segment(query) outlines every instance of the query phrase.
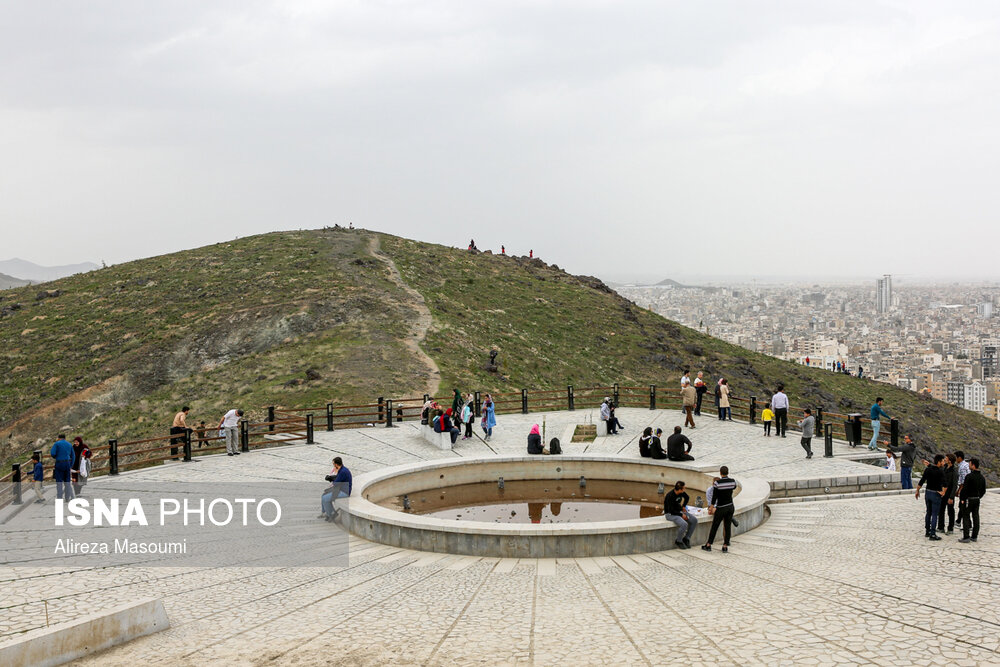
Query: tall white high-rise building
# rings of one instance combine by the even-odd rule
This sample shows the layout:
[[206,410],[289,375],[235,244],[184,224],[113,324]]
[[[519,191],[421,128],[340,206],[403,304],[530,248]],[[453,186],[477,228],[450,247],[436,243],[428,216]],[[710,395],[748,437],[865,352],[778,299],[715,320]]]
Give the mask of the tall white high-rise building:
[[876,307],[877,313],[887,313],[892,305],[892,286],[891,275],[885,274],[882,278],[877,280],[876,284],[877,288],[876,295]]
[[986,402],[987,391],[985,386],[978,382],[973,382],[964,386],[963,408],[979,413],[983,413]]

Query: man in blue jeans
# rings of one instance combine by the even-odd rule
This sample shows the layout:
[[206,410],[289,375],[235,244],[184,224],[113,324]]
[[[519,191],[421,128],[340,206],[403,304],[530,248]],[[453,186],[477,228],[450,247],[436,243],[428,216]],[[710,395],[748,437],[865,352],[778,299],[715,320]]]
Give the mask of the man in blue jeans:
[[65,434],[59,434],[58,439],[51,448],[50,455],[55,461],[53,477],[56,483],[57,499],[64,499],[69,500],[75,497],[71,483],[71,470],[75,455],[73,447],[65,438]]
[[921,487],[926,483],[927,487],[925,498],[926,510],[925,515],[925,536],[934,542],[942,539],[935,533],[943,496],[947,493],[947,489],[944,472],[942,468],[945,456],[937,453],[934,458],[934,464],[926,467],[916,489],[915,497],[919,499]]
[[352,475],[349,469],[344,466],[340,456],[333,458],[334,475],[327,475],[326,480],[331,482],[331,486],[326,489],[321,497],[322,513],[320,517],[332,522],[336,517],[337,511],[333,506],[334,499],[346,498],[350,496],[352,488]]
[[886,419],[891,419],[887,413],[882,408],[883,397],[878,397],[871,408],[870,413],[873,435],[868,446],[870,450],[876,450],[878,437],[880,433],[880,419],[883,415]]

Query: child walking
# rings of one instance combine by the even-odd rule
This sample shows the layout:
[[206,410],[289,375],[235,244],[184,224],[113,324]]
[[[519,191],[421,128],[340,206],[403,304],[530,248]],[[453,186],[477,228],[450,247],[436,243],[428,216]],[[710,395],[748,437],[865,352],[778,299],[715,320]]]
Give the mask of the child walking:
[[36,503],[45,503],[43,488],[44,467],[38,454],[33,454],[31,460],[33,464],[32,483],[32,487],[36,497]]
[[774,419],[774,415],[770,403],[763,409],[761,418],[764,426],[764,436],[770,436],[772,423]]

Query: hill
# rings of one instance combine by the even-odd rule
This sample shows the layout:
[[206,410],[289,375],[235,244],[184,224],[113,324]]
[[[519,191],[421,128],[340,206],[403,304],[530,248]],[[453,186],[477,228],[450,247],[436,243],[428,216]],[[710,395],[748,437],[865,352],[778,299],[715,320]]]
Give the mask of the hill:
[[89,262],[69,265],[55,266],[43,266],[18,258],[0,261],[0,273],[5,273],[33,283],[45,282],[76,274],[91,271],[100,267],[96,264]]
[[[740,348],[669,321],[626,300],[595,278],[570,275],[539,260],[458,250],[359,230],[330,229],[269,234],[134,262],[65,278],[46,286],[53,297],[39,299],[38,287],[13,289],[7,299],[23,305],[0,319],[1,356],[11,370],[0,385],[0,422],[9,436],[4,457],[31,448],[35,438],[49,439],[54,430],[69,425],[91,440],[161,434],[182,402],[191,405],[193,419],[213,421],[235,404],[257,408],[271,403],[289,407],[369,401],[376,396],[418,395],[436,387],[435,361],[443,387],[495,391],[618,383],[675,387],[682,369],[704,370],[709,377],[727,376],[737,395],[764,395],[781,380],[795,404],[842,412],[865,411],[877,394],[886,397],[886,407],[927,450],[964,448],[985,458],[990,468],[1000,439],[1000,423],[899,388],[797,365]],[[488,351],[499,350],[500,373],[486,368]]]
[[0,289],[6,289],[23,286],[30,284],[30,281],[19,279],[0,272]]

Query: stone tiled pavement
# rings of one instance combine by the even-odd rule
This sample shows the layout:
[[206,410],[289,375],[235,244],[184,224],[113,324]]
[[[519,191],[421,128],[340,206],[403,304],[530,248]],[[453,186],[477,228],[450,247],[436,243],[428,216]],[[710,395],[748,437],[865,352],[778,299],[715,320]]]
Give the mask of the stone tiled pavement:
[[[408,551],[354,540],[348,567],[119,568],[71,573],[39,568],[0,569],[0,633],[9,636],[44,624],[46,600],[51,623],[139,597],[162,597],[172,628],[80,662],[97,665],[174,664],[647,664],[1000,664],[1000,497],[990,493],[984,504],[984,529],[978,544],[960,545],[953,536],[932,544],[921,537],[922,504],[909,495],[771,506],[772,517],[758,529],[734,539],[732,552],[672,551],[616,558],[523,560],[464,557]],[[318,445],[279,448],[128,473],[147,481],[296,479],[322,487],[331,457],[340,454],[357,474],[384,466],[436,458],[523,452],[525,432],[542,415],[504,416],[489,447],[479,440],[460,442],[454,453],[436,451],[404,424],[397,428],[317,434]],[[736,475],[755,475],[769,480],[858,474],[875,469],[844,458],[855,451],[838,445],[838,458],[804,460],[797,438],[763,438],[757,428],[705,418],[692,436],[699,461],[730,465]],[[621,410],[626,435],[604,438],[588,445],[564,445],[567,452],[587,451],[637,456],[635,438],[648,422],[668,429],[679,422],[677,413]],[[588,411],[544,414],[548,438],[585,419]],[[335,529],[318,521],[316,532]]]

